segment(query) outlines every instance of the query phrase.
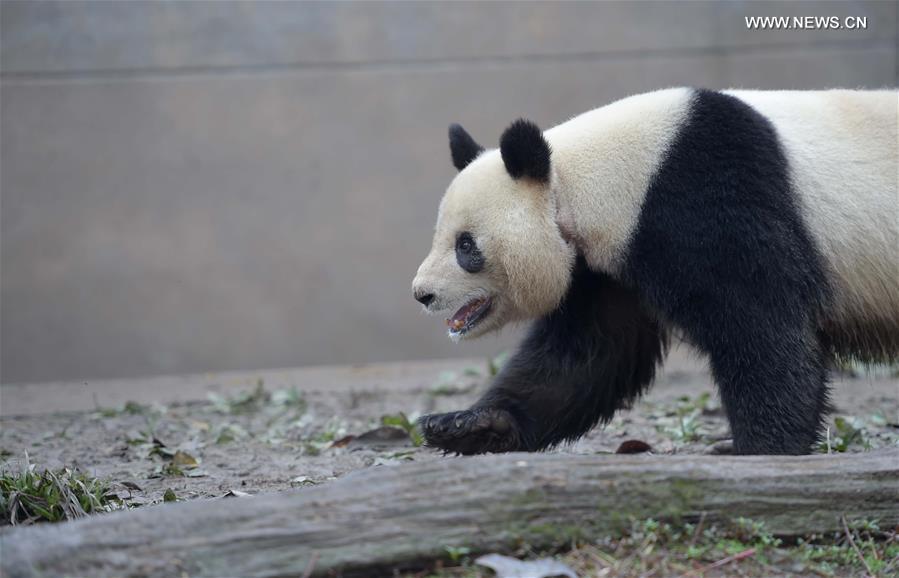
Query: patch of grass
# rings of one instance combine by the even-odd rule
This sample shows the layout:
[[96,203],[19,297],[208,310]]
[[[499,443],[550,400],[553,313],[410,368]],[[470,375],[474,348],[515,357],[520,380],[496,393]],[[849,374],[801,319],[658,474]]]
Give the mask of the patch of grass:
[[704,412],[714,412],[717,408],[713,403],[711,393],[707,392],[703,392],[694,398],[685,395],[678,398],[677,412],[682,413],[686,413],[695,411]]
[[[703,520],[693,523],[672,524],[652,519],[632,521],[623,533],[593,541],[577,540],[559,544],[560,550],[536,550],[525,544],[512,554],[522,559],[556,555],[580,576],[640,577],[645,576],[741,576],[758,577],[803,575],[838,576],[850,575],[893,576],[899,569],[899,537],[895,531],[882,531],[875,522],[863,520],[845,524],[844,530],[828,536],[812,535],[787,543],[772,534],[762,523],[744,518],[738,518],[727,524],[708,524]],[[449,561],[456,567],[443,567],[444,562],[437,561],[430,576],[436,578],[493,576],[491,571],[470,565],[468,554],[453,556],[448,548]]]
[[694,398],[687,396],[681,396],[672,410],[666,411],[665,418],[655,427],[660,433],[664,433],[674,441],[682,443],[700,441],[705,433],[702,428],[701,416],[713,413],[718,409],[711,404],[711,393],[705,392]]
[[738,518],[731,523],[723,525],[707,525],[702,522],[696,523],[673,524],[651,519],[631,522],[630,529],[619,538],[602,540],[585,548],[596,553],[596,564],[593,572],[605,569],[614,575],[635,576],[653,572],[660,575],[678,575],[686,573],[701,575],[714,568],[724,567],[728,564],[738,564],[743,569],[748,566],[753,570],[765,566],[772,551],[782,545],[781,541],[768,532],[763,524],[743,518]]
[[50,470],[38,471],[34,464],[26,464],[25,468],[18,472],[3,472],[0,476],[0,524],[30,524],[40,522],[56,522],[78,518],[92,513],[114,509],[118,502],[110,491],[110,485],[106,482],[79,471],[65,468],[54,471]]
[[829,576],[836,575],[847,569],[862,571],[871,576],[894,575],[899,571],[899,536],[895,531],[887,532],[882,531],[878,523],[867,520],[848,522],[844,520],[844,531],[830,536],[810,536],[799,540],[797,544],[801,559],[806,566],[817,573]]
[[817,451],[824,453],[836,453],[866,451],[876,448],[899,446],[899,415],[889,416],[881,411],[864,418],[852,416],[836,416],[824,432],[823,438],[817,447]]
[[870,450],[872,446],[869,434],[863,421],[856,418],[839,416],[834,419],[833,427],[828,427],[824,439],[819,443],[818,451],[822,453],[843,453],[852,449],[859,449]]

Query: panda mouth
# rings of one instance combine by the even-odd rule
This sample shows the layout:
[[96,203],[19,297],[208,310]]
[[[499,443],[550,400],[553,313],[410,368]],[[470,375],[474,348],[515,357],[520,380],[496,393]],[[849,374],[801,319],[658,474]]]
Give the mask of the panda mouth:
[[465,334],[478,324],[489,312],[492,305],[492,299],[491,297],[473,299],[460,308],[452,317],[446,319],[446,323],[449,329],[450,336],[460,336]]

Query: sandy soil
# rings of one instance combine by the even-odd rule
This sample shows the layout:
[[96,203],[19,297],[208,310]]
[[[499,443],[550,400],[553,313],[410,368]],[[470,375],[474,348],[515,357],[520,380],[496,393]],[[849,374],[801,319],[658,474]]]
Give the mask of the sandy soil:
[[[411,421],[421,414],[465,408],[478,396],[490,378],[487,361],[449,362],[414,364],[414,370],[402,370],[394,384],[377,371],[360,370],[334,387],[328,387],[328,373],[316,370],[269,374],[243,374],[240,387],[223,387],[216,377],[195,376],[182,388],[158,387],[158,403],[132,402],[106,408],[101,400],[92,411],[60,411],[59,399],[41,399],[40,386],[29,386],[28,415],[0,417],[0,455],[5,469],[20,467],[26,458],[40,467],[76,467],[111,481],[118,496],[134,506],[160,501],[168,488],[180,499],[224,496],[234,491],[254,494],[327,481],[351,471],[369,467],[388,467],[412,460],[456,459],[416,445],[402,427],[379,429],[385,421],[403,426],[403,414]],[[657,454],[714,452],[716,443],[728,437],[728,429],[703,362],[676,350],[651,393],[631,410],[620,413],[605,429],[596,429],[578,443],[554,451],[589,453],[613,452],[626,440],[644,440]],[[861,451],[866,448],[899,445],[899,380],[888,375],[852,377],[841,373],[834,380],[833,389],[836,412],[830,419],[832,448]],[[153,399],[152,380],[118,382],[115,392],[119,398]],[[24,389],[3,389],[5,403]],[[41,401],[51,413],[40,413]]]

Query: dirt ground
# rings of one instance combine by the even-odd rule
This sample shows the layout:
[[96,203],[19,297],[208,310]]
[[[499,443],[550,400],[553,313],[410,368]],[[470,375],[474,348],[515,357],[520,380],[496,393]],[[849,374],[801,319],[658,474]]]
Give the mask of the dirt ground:
[[[409,461],[457,459],[417,445],[417,434],[408,432],[408,424],[421,414],[465,408],[481,393],[500,360],[462,361],[356,368],[344,373],[313,370],[243,374],[238,377],[194,376],[182,382],[135,380],[90,385],[76,398],[65,397],[79,385],[8,387],[2,389],[3,416],[0,420],[0,455],[3,469],[21,468],[26,459],[40,468],[75,467],[111,482],[117,495],[132,507],[161,501],[166,490],[172,490],[178,500],[269,492],[310,484],[318,484],[362,468],[387,467]],[[648,443],[656,454],[716,452],[716,443],[728,437],[728,429],[703,360],[683,350],[675,350],[651,393],[631,410],[621,412],[608,426],[594,430],[579,442],[553,451],[589,454],[615,452],[627,439]],[[830,451],[856,451],[899,444],[899,380],[888,372],[835,375],[832,385],[835,413],[830,419]],[[90,394],[93,409],[83,409]],[[23,415],[8,415],[10,407]]]

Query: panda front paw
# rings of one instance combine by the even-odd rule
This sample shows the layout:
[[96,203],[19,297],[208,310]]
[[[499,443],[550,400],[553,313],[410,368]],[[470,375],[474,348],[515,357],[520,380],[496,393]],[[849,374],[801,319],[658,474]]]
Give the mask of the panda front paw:
[[498,453],[524,450],[518,425],[515,419],[508,411],[495,408],[474,408],[467,410],[423,416],[419,421],[419,426],[423,434],[426,446],[442,449],[447,452],[467,455],[487,453]]

